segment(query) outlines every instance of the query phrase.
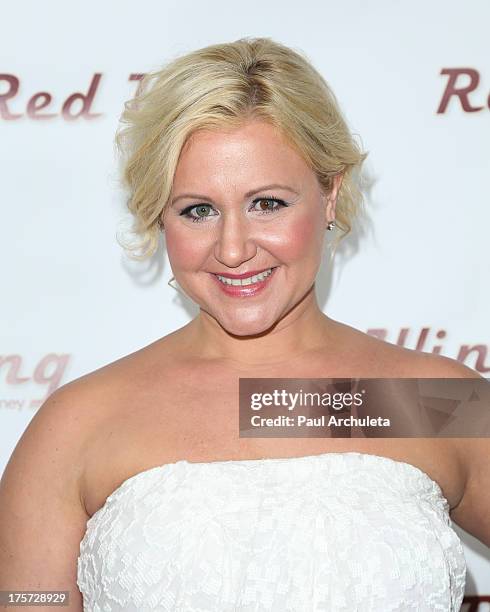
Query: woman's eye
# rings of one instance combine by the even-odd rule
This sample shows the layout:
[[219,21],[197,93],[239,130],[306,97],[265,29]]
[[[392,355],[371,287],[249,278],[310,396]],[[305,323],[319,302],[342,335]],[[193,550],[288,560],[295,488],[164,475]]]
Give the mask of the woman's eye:
[[[267,197],[265,198],[259,198],[254,200],[254,204],[260,204],[258,211],[268,214],[266,213],[276,212],[280,208],[287,205],[284,201],[277,198]],[[277,203],[281,206],[273,207],[274,203]]]
[[[211,205],[202,204],[198,205],[191,206],[183,210],[180,214],[190,219],[194,222],[199,222],[203,221],[208,217],[213,215],[208,214],[210,209],[212,208]],[[191,214],[191,211],[196,211],[196,214]]]

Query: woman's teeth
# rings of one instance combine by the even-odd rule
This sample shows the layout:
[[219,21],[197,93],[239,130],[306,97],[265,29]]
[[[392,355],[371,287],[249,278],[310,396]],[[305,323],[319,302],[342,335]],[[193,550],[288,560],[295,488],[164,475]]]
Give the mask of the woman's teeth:
[[233,279],[225,277],[218,275],[216,275],[219,280],[225,284],[229,285],[240,286],[244,286],[254,284],[263,280],[272,273],[272,268],[270,268],[256,275],[247,278],[239,279]]

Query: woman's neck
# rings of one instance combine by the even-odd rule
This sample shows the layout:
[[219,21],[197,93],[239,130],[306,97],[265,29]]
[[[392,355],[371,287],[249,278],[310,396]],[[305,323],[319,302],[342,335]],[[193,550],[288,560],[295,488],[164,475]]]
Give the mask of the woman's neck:
[[218,360],[244,367],[265,365],[269,366],[280,365],[322,347],[326,348],[333,335],[334,322],[320,310],[315,299],[314,303],[298,310],[294,309],[267,331],[253,336],[236,336],[227,332],[214,317],[201,310],[199,314],[188,326],[189,339],[200,358]]

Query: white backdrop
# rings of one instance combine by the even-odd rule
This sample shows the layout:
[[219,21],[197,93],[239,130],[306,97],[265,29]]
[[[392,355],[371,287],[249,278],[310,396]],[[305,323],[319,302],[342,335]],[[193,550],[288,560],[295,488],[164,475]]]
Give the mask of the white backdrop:
[[[44,397],[61,385],[141,347],[185,324],[197,311],[166,284],[171,274],[163,249],[150,264],[127,262],[115,235],[127,222],[122,193],[118,190],[113,138],[124,101],[134,94],[137,84],[130,76],[151,70],[181,53],[213,43],[231,41],[244,36],[267,36],[304,52],[333,87],[350,126],[370,153],[366,165],[368,218],[336,255],[333,271],[324,265],[317,287],[322,309],[332,317],[396,343],[405,335],[405,346],[415,349],[421,332],[427,339],[418,349],[458,358],[488,378],[490,370],[490,302],[488,245],[490,220],[489,178],[490,62],[488,29],[490,4],[485,0],[464,3],[443,1],[347,0],[336,2],[249,1],[245,3],[174,1],[38,2],[21,0],[3,6],[0,45],[0,112],[1,202],[0,247],[2,251],[0,378],[0,470]],[[490,594],[490,551],[456,526],[465,548],[468,565],[467,593]],[[92,83],[92,100],[84,115],[79,93],[87,96]],[[465,358],[463,351],[476,347]]]

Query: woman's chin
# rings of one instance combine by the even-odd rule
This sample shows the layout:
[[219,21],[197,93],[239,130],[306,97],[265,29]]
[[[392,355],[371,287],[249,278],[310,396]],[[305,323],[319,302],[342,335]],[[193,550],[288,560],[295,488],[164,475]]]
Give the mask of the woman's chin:
[[262,319],[257,321],[243,320],[235,320],[231,321],[218,319],[220,324],[223,328],[226,331],[230,334],[238,336],[253,336],[267,332],[274,324],[275,320],[269,321],[265,321]]

